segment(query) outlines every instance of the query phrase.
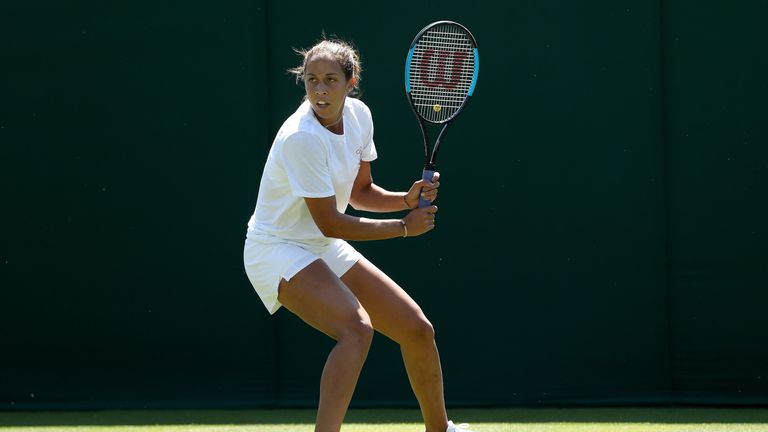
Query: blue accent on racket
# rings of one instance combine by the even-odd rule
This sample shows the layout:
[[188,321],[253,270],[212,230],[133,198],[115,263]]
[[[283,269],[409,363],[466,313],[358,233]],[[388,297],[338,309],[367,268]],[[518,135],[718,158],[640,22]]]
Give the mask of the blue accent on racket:
[[410,82],[410,68],[415,48],[416,47],[412,47],[409,51],[407,56],[405,70],[405,82],[406,92],[410,93],[411,89]]
[[472,81],[468,92],[468,96],[472,96],[476,85],[477,79],[479,72],[479,56],[478,49],[474,47],[473,51],[474,59],[474,69]]

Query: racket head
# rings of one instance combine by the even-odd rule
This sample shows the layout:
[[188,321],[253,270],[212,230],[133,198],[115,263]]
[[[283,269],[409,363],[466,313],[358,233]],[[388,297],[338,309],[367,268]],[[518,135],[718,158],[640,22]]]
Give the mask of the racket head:
[[479,70],[479,56],[475,38],[467,28],[460,24],[452,21],[438,21],[428,25],[417,34],[410,46],[405,65],[405,82],[406,92],[414,112],[421,120],[434,124],[439,124],[449,122],[458,115],[474,92]]

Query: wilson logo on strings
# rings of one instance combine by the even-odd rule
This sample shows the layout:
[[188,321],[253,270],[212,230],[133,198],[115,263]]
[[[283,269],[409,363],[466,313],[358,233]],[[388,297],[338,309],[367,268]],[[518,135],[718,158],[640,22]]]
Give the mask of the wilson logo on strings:
[[[461,77],[465,59],[469,56],[465,51],[448,51],[444,50],[426,49],[419,63],[419,69],[421,81],[425,86],[430,88],[441,87],[452,89],[456,87]],[[430,67],[434,57],[436,61],[436,66],[433,74],[431,74]],[[450,71],[448,75],[448,63],[449,57],[452,57]]]

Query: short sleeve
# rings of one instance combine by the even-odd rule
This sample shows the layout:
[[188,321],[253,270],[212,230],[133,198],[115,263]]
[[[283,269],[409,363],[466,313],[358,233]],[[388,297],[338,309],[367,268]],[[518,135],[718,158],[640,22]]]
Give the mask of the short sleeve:
[[328,153],[322,142],[311,134],[295,133],[286,138],[282,145],[280,154],[282,163],[289,181],[291,191],[294,196],[312,198],[329,197],[335,195],[329,167]]
[[367,106],[363,105],[365,113],[365,125],[363,139],[363,146],[361,156],[361,160],[367,162],[374,161],[377,157],[377,153],[373,138],[373,130],[374,130],[371,112]]

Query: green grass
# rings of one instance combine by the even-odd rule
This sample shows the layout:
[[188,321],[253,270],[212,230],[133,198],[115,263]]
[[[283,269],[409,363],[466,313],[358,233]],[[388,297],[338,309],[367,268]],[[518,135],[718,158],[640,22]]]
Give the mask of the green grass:
[[[512,408],[508,409],[478,409],[450,410],[450,417],[459,422],[468,422],[478,432],[768,432],[768,409],[678,408],[601,408],[533,409]],[[314,411],[309,410],[246,410],[136,411],[46,412],[0,412],[0,432],[244,432],[312,432]],[[350,410],[342,432],[420,432],[424,431],[418,410],[396,410],[388,409],[366,410]]]

